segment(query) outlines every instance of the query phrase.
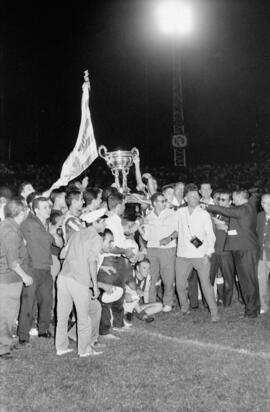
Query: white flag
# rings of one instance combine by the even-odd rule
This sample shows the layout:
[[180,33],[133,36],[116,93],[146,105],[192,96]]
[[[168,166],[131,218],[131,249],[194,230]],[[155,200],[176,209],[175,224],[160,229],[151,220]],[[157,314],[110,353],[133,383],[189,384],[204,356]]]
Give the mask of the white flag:
[[65,185],[70,181],[80,175],[83,171],[87,169],[92,162],[98,157],[97,148],[89,108],[89,93],[90,85],[88,77],[88,71],[85,71],[85,81],[82,87],[83,91],[82,95],[81,110],[81,120],[79,132],[75,147],[63,164],[60,179],[54,183],[51,189]]

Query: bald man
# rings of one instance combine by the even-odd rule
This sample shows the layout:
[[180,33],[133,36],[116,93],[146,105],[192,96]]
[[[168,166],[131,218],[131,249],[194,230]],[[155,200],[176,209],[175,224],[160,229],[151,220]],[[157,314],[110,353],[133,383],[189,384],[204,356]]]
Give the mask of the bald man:
[[262,196],[261,203],[263,211],[258,214],[257,221],[257,234],[259,242],[260,250],[260,254],[258,268],[258,273],[259,289],[261,308],[260,313],[264,314],[268,311],[269,307],[269,297],[268,286],[270,267],[270,194],[266,194]]

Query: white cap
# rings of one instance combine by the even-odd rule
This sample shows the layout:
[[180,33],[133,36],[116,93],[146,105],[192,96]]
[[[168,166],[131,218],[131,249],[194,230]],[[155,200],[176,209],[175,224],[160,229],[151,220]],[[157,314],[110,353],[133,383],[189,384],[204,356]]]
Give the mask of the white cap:
[[90,224],[101,218],[102,216],[106,215],[107,209],[105,208],[100,208],[102,209],[98,209],[91,212],[85,213],[80,216],[80,219],[84,221],[89,224]]

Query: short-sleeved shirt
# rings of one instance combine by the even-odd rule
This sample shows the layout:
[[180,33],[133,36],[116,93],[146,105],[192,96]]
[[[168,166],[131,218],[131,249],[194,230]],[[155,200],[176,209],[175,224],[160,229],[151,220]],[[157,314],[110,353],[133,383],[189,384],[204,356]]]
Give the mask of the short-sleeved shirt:
[[2,222],[0,224],[0,283],[4,283],[6,284],[13,283],[22,282],[21,278],[13,269],[19,264],[25,272],[29,275],[31,275],[29,265],[29,258],[22,232],[19,225],[11,218],[7,218]]
[[166,208],[158,215],[153,211],[151,211],[144,221],[145,227],[145,233],[143,237],[147,242],[147,248],[156,248],[167,249],[171,248],[176,247],[176,240],[174,239],[166,245],[160,245],[160,240],[171,235],[173,232],[178,230],[178,216],[176,212],[172,209]]
[[91,262],[95,262],[98,264],[100,255],[102,248],[102,239],[97,232],[93,227],[89,227],[74,233],[70,238],[63,267],[60,273],[62,276],[66,276],[70,277],[74,279],[78,282],[90,288],[92,285],[90,274],[90,269],[89,265]]

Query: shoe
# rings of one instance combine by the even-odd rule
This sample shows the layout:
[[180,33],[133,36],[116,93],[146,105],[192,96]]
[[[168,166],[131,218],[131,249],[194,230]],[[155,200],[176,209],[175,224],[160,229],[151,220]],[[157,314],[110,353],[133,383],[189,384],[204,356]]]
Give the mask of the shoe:
[[260,309],[260,314],[265,314],[269,311],[265,309]]
[[6,352],[8,353],[0,354],[0,359],[12,359],[13,357],[13,356],[10,352]]
[[172,311],[172,306],[166,305],[164,305],[162,311],[166,313]]
[[189,310],[185,310],[187,311],[181,311],[182,315],[185,316],[191,314],[191,311]]
[[114,330],[112,331],[121,332],[130,331],[131,329],[131,327],[129,326],[125,326],[121,327],[115,327],[111,328]]
[[220,316],[218,315],[214,315],[216,316],[211,316],[211,321],[212,323],[216,323],[216,322],[220,321]]
[[142,319],[147,323],[150,323],[154,321],[154,318],[152,317],[147,316],[147,317],[144,318],[146,319]]
[[65,355],[65,354],[73,352],[73,349],[69,348],[68,348],[64,350],[57,350],[56,355],[59,356]]
[[29,335],[34,337],[38,336],[38,332],[37,328],[31,328],[29,332]]
[[117,336],[112,334],[113,333],[108,333],[110,334],[102,335],[101,334],[102,338],[103,338],[107,340],[107,339],[110,340],[120,340],[120,337]]
[[43,333],[39,333],[38,336],[38,337],[47,338],[52,338],[52,335],[50,331],[47,331]]
[[131,328],[133,325],[132,324],[128,322],[124,319],[123,323],[124,321],[124,326],[128,328]]
[[30,347],[31,345],[29,341],[23,340],[19,340],[18,343],[19,346],[24,347]]
[[245,318],[250,319],[254,319],[258,317],[257,313],[251,314],[246,314],[245,312],[244,317]]
[[90,346],[94,349],[101,349],[106,347],[106,344],[100,342],[96,342],[94,343]]
[[130,322],[132,321],[134,316],[132,312],[131,314],[130,312],[126,314],[126,320]]
[[12,344],[10,349],[13,350],[21,350],[25,348],[25,347],[30,346],[30,342],[28,346],[27,344],[29,342],[26,342],[26,344],[23,345],[19,343],[16,343]]
[[91,356],[97,356],[102,354],[104,352],[98,352],[92,349],[92,348],[88,348],[90,349],[85,353],[83,354],[79,354],[79,357],[82,358],[88,357]]

